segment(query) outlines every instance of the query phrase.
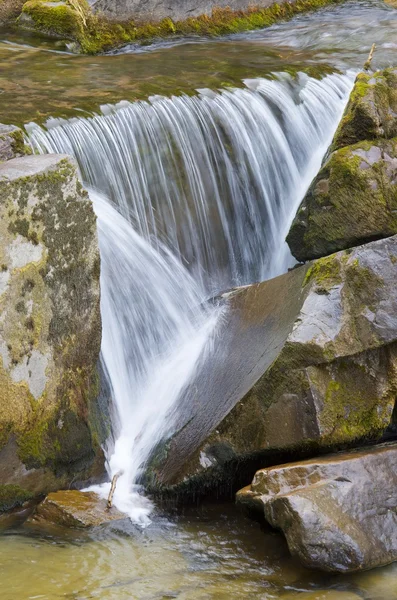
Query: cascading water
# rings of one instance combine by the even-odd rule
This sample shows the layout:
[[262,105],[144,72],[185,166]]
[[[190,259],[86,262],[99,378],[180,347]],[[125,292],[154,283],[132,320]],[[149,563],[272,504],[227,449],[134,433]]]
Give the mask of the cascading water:
[[106,107],[107,115],[57,122],[46,131],[35,126],[31,132],[33,146],[47,152],[63,152],[75,155],[81,168],[83,179],[115,202],[122,213],[132,220],[135,230],[154,246],[166,244],[211,294],[221,289],[262,280],[284,271],[288,265],[288,255],[283,244],[287,228],[299,201],[318,168],[352,85],[352,76],[333,74],[319,80],[301,74],[295,79],[283,74],[272,80],[258,79],[245,81],[246,88],[213,92],[201,89],[199,96],[155,97],[149,102],[122,103],[115,107]]
[[109,376],[118,417],[115,427],[115,444],[108,449],[108,468],[110,477],[120,470],[124,473],[117,484],[115,504],[136,520],[144,520],[150,511],[150,504],[137,494],[134,485],[154,446],[172,430],[177,401],[187,386],[205,351],[210,351],[210,341],[219,318],[220,309],[204,305],[205,298],[226,288],[268,278],[284,271],[291,261],[284,239],[298,204],[319,166],[347,100],[353,81],[353,74],[333,74],[318,80],[300,74],[296,79],[280,74],[273,80],[245,80],[246,88],[212,92],[204,89],[195,97],[152,98],[150,102],[122,103],[116,107],[106,107],[104,115],[49,123],[47,131],[34,125],[29,126],[31,144],[41,152],[62,152],[76,155],[85,183],[100,191],[91,193],[97,215],[102,266],[101,274],[103,331],[102,356]]

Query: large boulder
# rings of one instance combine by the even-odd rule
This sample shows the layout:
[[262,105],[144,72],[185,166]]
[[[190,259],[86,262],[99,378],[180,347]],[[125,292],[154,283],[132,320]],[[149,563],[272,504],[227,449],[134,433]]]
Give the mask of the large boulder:
[[97,367],[101,338],[99,275],[100,266],[95,217],[91,203],[77,176],[75,163],[67,156],[48,155],[18,158],[0,165],[0,487],[6,484],[20,486],[24,490],[40,494],[68,484],[73,480],[84,479],[104,467],[100,448],[102,424],[97,404],[99,377]]
[[397,232],[397,138],[369,142],[362,142],[334,151],[326,162],[311,185],[304,200],[297,213],[287,237],[287,241],[294,256],[300,261],[304,261],[328,255],[333,252],[373,240],[390,236]]
[[301,262],[328,255],[333,252],[397,233],[397,185],[397,69],[387,69],[372,75],[362,73],[357,78],[346,109],[331,146],[331,154],[312,183],[298,210],[287,237],[292,254]]
[[299,558],[307,567],[342,573],[363,570],[385,565],[397,560],[397,444],[379,446],[348,454],[332,455],[307,461],[293,463],[261,470],[257,472],[251,485],[237,493],[237,503],[261,511],[272,526],[282,530],[286,537],[291,553]]
[[397,235],[318,260],[309,267],[301,267],[273,280],[238,289],[227,296],[227,308],[212,350],[185,394],[179,410],[179,423],[173,437],[157,449],[149,470],[156,486],[190,486],[195,480],[201,488],[232,476],[230,470],[242,461],[256,457],[274,463],[276,458],[298,455],[379,438],[391,422],[397,390]]

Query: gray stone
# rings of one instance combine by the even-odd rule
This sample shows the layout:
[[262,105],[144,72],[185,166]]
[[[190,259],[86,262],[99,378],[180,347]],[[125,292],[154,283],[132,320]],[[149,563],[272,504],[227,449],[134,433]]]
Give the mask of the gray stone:
[[397,235],[316,261],[310,266],[301,267],[273,280],[237,289],[226,297],[227,308],[214,343],[214,348],[185,394],[179,407],[179,420],[173,437],[158,448],[152,459],[150,471],[153,487],[194,488],[194,482],[204,490],[204,484],[214,485],[233,476],[227,469],[240,461],[259,456],[274,462],[275,456],[333,448],[379,438],[390,424],[397,391]]
[[261,511],[272,526],[282,530],[286,537],[291,553],[299,558],[305,566],[333,572],[343,573],[368,569],[388,564],[397,560],[397,444],[387,444],[346,454],[340,454],[264,469],[257,472],[251,485],[237,493],[237,502]]
[[0,165],[0,478],[1,484],[17,485],[35,493],[44,493],[66,485],[77,478],[84,479],[103,470],[103,456],[99,445],[103,437],[102,419],[97,404],[99,389],[98,361],[101,338],[99,275],[99,256],[95,215],[89,198],[78,179],[76,165],[70,157],[59,155],[19,157]]

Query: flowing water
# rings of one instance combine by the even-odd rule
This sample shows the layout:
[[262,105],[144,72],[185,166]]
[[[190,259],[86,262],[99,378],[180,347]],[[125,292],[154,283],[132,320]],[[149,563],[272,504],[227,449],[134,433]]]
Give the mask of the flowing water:
[[[75,154],[97,212],[102,269],[103,360],[110,380],[116,407],[114,435],[107,448],[109,475],[122,471],[114,502],[140,524],[153,523],[143,531],[124,524],[122,530],[109,529],[85,538],[33,532],[25,526],[0,537],[0,567],[5,598],[195,598],[323,598],[339,600],[397,598],[397,575],[394,567],[351,578],[326,577],[303,570],[290,560],[280,536],[260,532],[257,525],[217,507],[181,516],[161,517],[136,484],[153,446],[172,429],[177,402],[206,352],[211,352],[211,340],[222,323],[222,311],[204,300],[225,288],[262,279],[284,271],[292,262],[283,240],[300,199],[321,162],[351,88],[354,72],[361,67],[373,42],[378,43],[374,67],[384,67],[394,62],[397,12],[377,1],[337,6],[264,30],[215,41],[196,39],[138,49],[133,46],[114,56],[76,57],[61,51],[51,42],[5,32],[0,38],[0,91],[3,110],[0,121],[19,123],[34,121],[45,128],[29,125],[32,144],[41,151],[63,151]],[[22,582],[16,575],[21,562],[31,576]]]

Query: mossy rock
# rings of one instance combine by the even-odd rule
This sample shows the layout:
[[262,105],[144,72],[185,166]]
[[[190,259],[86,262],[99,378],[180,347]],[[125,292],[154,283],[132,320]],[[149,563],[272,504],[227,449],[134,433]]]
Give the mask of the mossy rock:
[[334,151],[312,183],[299,209],[288,234],[287,241],[293,255],[300,261],[304,261],[328,255],[339,250],[352,247],[371,240],[387,237],[397,233],[397,137],[390,140],[365,141]]
[[101,448],[103,426],[98,421],[99,374],[97,368],[101,338],[101,323],[99,301],[99,255],[95,215],[90,201],[77,176],[77,168],[72,159],[60,154],[17,158],[0,164],[0,480],[4,483],[15,483],[35,493],[44,493],[69,484],[74,478],[88,478],[103,460]]
[[88,4],[83,0],[59,0],[54,2],[42,0],[29,0],[24,5],[18,21],[20,26],[25,28],[32,29],[57,37],[74,40],[78,39],[82,36],[86,23],[86,19],[89,12]]
[[32,153],[31,149],[25,142],[24,135],[21,129],[12,125],[5,125],[0,123],[0,162],[6,161],[11,159],[20,157],[24,155],[28,155]]
[[0,513],[9,511],[13,509],[21,506],[33,497],[33,494],[17,485],[0,485]]
[[297,0],[293,2],[274,3],[269,6],[252,6],[248,4],[240,10],[233,10],[228,7],[221,8],[214,6],[210,14],[203,9],[203,14],[173,21],[168,15],[156,20],[157,5],[153,6],[153,10],[146,11],[148,18],[135,19],[135,14],[124,20],[120,20],[117,8],[108,19],[98,5],[98,14],[94,14],[84,0],[60,0],[56,2],[41,0],[27,0],[18,21],[20,27],[31,28],[58,37],[74,41],[73,49],[78,52],[94,54],[120,47],[129,43],[144,42],[161,38],[197,35],[212,37],[265,27],[298,14],[321,8],[329,4],[339,3],[344,0]]
[[391,68],[371,74],[363,73],[358,75],[347,106],[334,138],[331,148],[333,150],[357,143],[364,140],[388,139],[397,136],[397,69]]

